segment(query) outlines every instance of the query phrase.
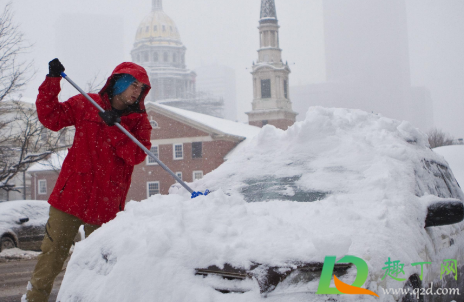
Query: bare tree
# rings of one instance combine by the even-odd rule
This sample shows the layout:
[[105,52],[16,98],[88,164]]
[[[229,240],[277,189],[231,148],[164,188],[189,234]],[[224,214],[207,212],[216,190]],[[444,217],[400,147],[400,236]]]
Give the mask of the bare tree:
[[454,141],[453,137],[449,135],[441,130],[436,128],[434,128],[427,132],[428,138],[429,143],[431,148],[434,148],[442,146],[453,145],[453,141]]
[[98,93],[103,87],[106,82],[106,78],[104,77],[100,77],[100,75],[101,74],[98,73],[94,74],[93,78],[86,82],[86,89],[87,93]]
[[32,62],[21,61],[19,58],[22,53],[29,51],[31,46],[24,41],[23,34],[13,20],[13,15],[10,2],[0,14],[0,189],[8,191],[18,191],[15,179],[18,173],[23,172],[33,163],[44,159],[58,148],[61,135],[48,135],[48,130],[44,129],[38,120],[34,105],[18,101],[22,96],[18,94],[34,74],[32,70]]
[[21,90],[33,75],[32,68],[32,62],[23,62],[19,60],[19,55],[30,50],[31,46],[25,43],[23,33],[19,30],[18,26],[13,23],[13,15],[10,2],[5,7],[0,17],[0,101],[3,101],[7,97]]
[[39,121],[34,107],[29,104],[18,101],[5,101],[0,103],[0,116],[6,120],[6,124],[1,131],[2,141],[0,145],[0,189],[8,191],[19,191],[14,181],[15,176],[19,173],[25,171],[32,164],[45,159],[51,154],[58,151],[62,146],[62,135],[65,135],[65,131],[61,131],[55,134],[43,127]]

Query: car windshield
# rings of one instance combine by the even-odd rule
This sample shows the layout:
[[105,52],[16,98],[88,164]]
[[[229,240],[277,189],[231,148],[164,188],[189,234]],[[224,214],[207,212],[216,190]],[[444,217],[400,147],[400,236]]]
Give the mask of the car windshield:
[[241,192],[247,202],[259,202],[271,200],[285,200],[301,202],[309,202],[324,199],[328,193],[320,191],[304,190],[296,183],[301,178],[301,174],[297,176],[287,177],[264,176],[260,178],[248,179],[243,182],[247,185],[241,188]]

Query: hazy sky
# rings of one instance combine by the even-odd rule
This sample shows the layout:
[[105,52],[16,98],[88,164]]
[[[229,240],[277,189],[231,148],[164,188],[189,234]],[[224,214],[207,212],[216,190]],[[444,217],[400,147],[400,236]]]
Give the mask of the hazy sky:
[[[408,23],[410,44],[411,84],[425,86],[430,89],[434,103],[436,125],[457,137],[464,137],[464,55],[464,0],[406,0],[408,9]],[[215,63],[226,65],[236,69],[238,109],[242,114],[238,117],[245,122],[247,116],[242,113],[251,109],[252,93],[252,84],[250,72],[251,62],[257,59],[258,39],[258,23],[261,0],[236,0],[232,1],[216,0],[163,0],[164,11],[175,21],[180,32],[182,41],[187,48],[186,62],[189,69]],[[65,14],[88,14],[117,16],[124,20],[124,32],[119,33],[124,42],[125,60],[130,60],[130,53],[138,24],[151,11],[151,0],[15,0],[13,6],[16,20],[28,41],[34,44],[33,49],[26,57],[34,59],[37,74],[23,95],[35,98],[37,89],[48,70],[48,61],[57,56],[56,31],[60,18]],[[280,44],[283,51],[283,61],[288,60],[292,71],[290,78],[290,86],[325,82],[325,71],[322,0],[276,0],[277,13],[280,26]],[[89,78],[99,71],[105,75],[112,70],[100,70],[96,65],[93,70],[89,70]],[[79,27],[81,23],[65,25]],[[67,73],[71,76],[73,71],[67,68]],[[6,1],[1,0],[0,4],[5,5]]]

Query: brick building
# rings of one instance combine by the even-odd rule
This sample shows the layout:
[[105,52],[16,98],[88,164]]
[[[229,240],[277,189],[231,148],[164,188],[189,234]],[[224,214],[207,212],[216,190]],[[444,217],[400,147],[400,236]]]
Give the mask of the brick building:
[[[224,162],[227,156],[240,142],[257,134],[260,129],[256,127],[164,105],[153,102],[147,102],[146,107],[150,122],[153,128],[151,137],[152,147],[151,151],[167,166],[185,182],[191,182],[214,170]],[[167,194],[171,185],[176,181],[154,161],[148,157],[145,161],[135,167],[132,177],[132,181],[127,200],[142,200],[154,194]],[[66,151],[56,155],[49,161],[36,164],[27,171],[32,177],[32,199],[48,200],[58,176],[59,167],[65,156]]]

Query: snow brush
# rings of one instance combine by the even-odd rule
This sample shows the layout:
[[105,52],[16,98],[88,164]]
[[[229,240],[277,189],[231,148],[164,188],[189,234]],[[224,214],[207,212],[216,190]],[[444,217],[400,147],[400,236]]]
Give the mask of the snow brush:
[[[173,172],[162,162],[149,150],[142,144],[129,132],[122,126],[116,122],[115,125],[117,127],[136,144],[150,157],[154,160],[166,171],[180,184],[191,194],[191,199],[203,195],[207,195],[211,192],[208,189],[204,192],[194,191]],[[62,71],[61,76],[65,79],[85,97],[89,101],[101,112],[105,112],[105,110],[100,106],[85,92],[73,81]]]

